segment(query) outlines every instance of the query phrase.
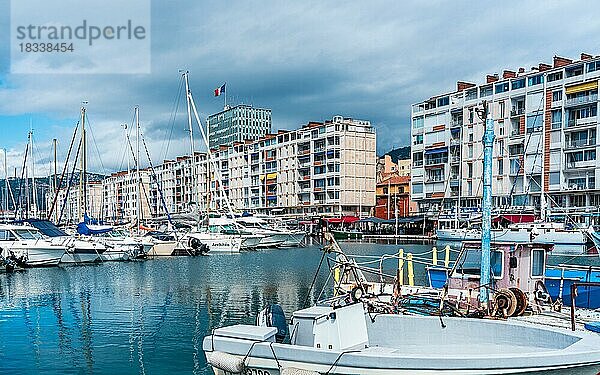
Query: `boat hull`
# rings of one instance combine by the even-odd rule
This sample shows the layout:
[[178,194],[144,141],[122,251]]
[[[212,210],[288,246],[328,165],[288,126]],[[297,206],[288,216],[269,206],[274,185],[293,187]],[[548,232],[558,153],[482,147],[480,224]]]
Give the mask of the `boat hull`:
[[54,247],[41,247],[39,248],[29,248],[25,250],[20,250],[12,249],[16,254],[25,253],[27,257],[26,265],[29,267],[48,267],[57,266],[65,253],[66,248]]
[[[245,357],[246,373],[260,373],[279,374],[279,368],[296,368],[320,373],[373,375],[378,374],[551,374],[597,374],[600,369],[600,336],[594,333],[568,330],[518,321],[497,321],[482,319],[458,318],[444,318],[442,327],[439,317],[425,316],[378,315],[371,321],[366,320],[366,326],[354,319],[346,320],[341,309],[336,309],[332,319],[324,319],[318,311],[315,315],[307,308],[302,317],[291,322],[296,330],[295,345],[271,342],[267,339],[260,340],[258,336],[268,337],[267,327],[262,331],[249,326],[224,327],[222,335],[219,328],[204,339],[203,346],[210,364],[217,368],[215,374],[224,374],[223,369],[216,364],[224,362],[216,360],[212,353],[223,352],[235,357],[228,357],[239,361]],[[345,342],[349,343],[347,347],[340,346]],[[324,326],[322,320],[329,321]]]
[[154,245],[148,253],[148,256],[154,257],[161,256],[171,256],[178,255],[175,250],[177,246],[177,241],[163,241],[159,242],[155,242]]

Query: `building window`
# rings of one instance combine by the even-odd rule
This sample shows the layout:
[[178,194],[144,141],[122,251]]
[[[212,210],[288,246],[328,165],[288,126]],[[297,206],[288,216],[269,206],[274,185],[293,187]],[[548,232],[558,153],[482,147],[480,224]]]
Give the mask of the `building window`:
[[504,118],[505,116],[505,101],[500,101],[499,104],[499,116],[500,118]]
[[552,101],[554,102],[558,101],[562,99],[562,90],[557,90],[559,91],[553,91],[552,94]]
[[473,145],[469,145],[468,148],[468,158],[473,158]]
[[577,66],[565,69],[566,77],[571,77],[581,75],[583,74],[583,65],[578,65],[580,66]]
[[560,183],[560,172],[550,172],[549,175],[549,184],[552,185],[559,185]]
[[503,156],[504,156],[505,152],[505,144],[503,139],[499,140],[498,141],[498,155]]
[[509,83],[507,82],[503,82],[495,85],[495,92],[496,94],[501,93],[508,91],[509,91]]
[[537,85],[543,83],[543,75],[541,74],[539,75],[533,76],[528,78],[528,86],[532,86]]
[[423,144],[423,136],[421,133],[420,135],[416,135],[414,138],[414,145],[418,145]]
[[418,129],[423,128],[424,124],[424,121],[423,116],[419,116],[414,118],[413,119],[413,127],[414,129]]
[[481,87],[480,90],[480,97],[486,97],[492,95],[493,92],[492,87],[490,84],[489,86]]
[[596,61],[587,64],[587,72],[594,72],[592,71],[600,70],[600,61]]
[[468,163],[467,166],[467,177],[469,178],[473,178],[473,163]]
[[476,88],[474,89],[469,89],[466,93],[466,100],[470,100],[477,99],[477,90]]
[[503,167],[504,164],[503,159],[498,159],[498,175],[502,175],[504,174]]
[[413,154],[413,166],[418,167],[422,166],[423,164],[423,154],[422,152],[418,152]]
[[446,97],[440,98],[437,101],[437,106],[439,107],[449,105],[449,98],[447,95]]
[[520,79],[514,80],[512,82],[512,90],[520,89],[521,88],[525,87],[525,78]]
[[423,192],[423,185],[421,183],[417,183],[412,185],[412,193],[415,194],[422,194]]
[[554,129],[560,129],[562,126],[562,112],[559,108],[559,110],[553,110],[551,113],[551,128]]
[[548,82],[552,82],[555,81],[560,80],[564,77],[563,76],[562,70],[561,72],[551,73],[553,74],[548,74]]
[[541,115],[529,115],[531,116],[527,116],[526,127],[527,133],[531,133],[539,131],[541,131],[542,127],[542,120]]
[[467,194],[468,196],[472,196],[473,194],[473,185],[472,181],[467,181]]

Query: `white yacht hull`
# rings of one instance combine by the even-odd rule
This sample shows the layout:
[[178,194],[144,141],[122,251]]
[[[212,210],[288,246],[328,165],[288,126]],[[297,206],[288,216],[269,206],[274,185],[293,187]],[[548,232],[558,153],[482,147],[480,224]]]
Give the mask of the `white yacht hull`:
[[305,238],[307,234],[303,231],[298,231],[296,232],[291,232],[289,233],[287,239],[279,246],[284,247],[297,247],[302,245]]
[[129,252],[129,251],[121,249],[122,248],[116,248],[112,249],[108,249],[99,257],[103,261],[127,261],[131,259]]
[[72,264],[89,263],[93,263],[99,261],[100,257],[97,253],[93,252],[94,253],[84,253],[76,251],[74,252],[67,251],[60,260],[60,264]]
[[156,241],[151,249],[147,254],[152,257],[161,256],[171,256],[176,255],[175,250],[177,246],[177,241]]
[[[208,247],[210,253],[235,253],[240,252],[242,241],[242,237],[235,235],[226,235],[211,233],[205,233],[202,232],[198,233],[189,233],[187,238],[195,238]],[[187,239],[182,242],[187,243]]]
[[[39,248],[31,248],[24,250],[27,256],[26,265],[32,267],[38,267],[57,266],[65,253],[65,248],[57,247],[41,247]],[[12,249],[14,252],[18,254],[19,250]]]
[[247,250],[253,250],[257,248],[260,244],[260,243],[264,236],[260,235],[242,235],[242,241],[241,248]]
[[281,245],[288,239],[288,235],[283,233],[260,233],[266,236],[261,239],[261,240],[258,246],[258,247],[263,248],[270,248],[277,247]]
[[458,241],[481,240],[481,232],[473,230],[457,229],[438,229],[436,232],[437,239],[441,241]]

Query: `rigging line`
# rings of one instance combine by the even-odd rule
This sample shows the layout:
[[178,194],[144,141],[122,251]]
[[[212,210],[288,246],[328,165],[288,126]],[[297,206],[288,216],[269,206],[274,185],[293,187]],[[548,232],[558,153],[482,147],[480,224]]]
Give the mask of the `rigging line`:
[[[23,207],[22,208],[23,199],[22,192],[24,175],[26,167],[27,159],[29,151],[29,142],[27,142],[24,158],[21,173],[21,177],[19,182],[19,186],[17,198],[18,206],[19,218],[23,219],[22,215],[22,211]],[[15,218],[17,213],[17,208],[15,208]]]
[[58,185],[58,187],[55,187],[54,197],[50,211],[48,217],[52,217],[54,211],[58,196],[58,192],[62,186],[66,171],[67,171],[68,165],[72,150],[78,130],[79,125],[79,121],[77,121],[76,125],[71,141],[65,162]]
[[[161,202],[161,204],[166,213],[169,224],[173,226],[173,223],[163,195],[162,189],[158,181],[158,178],[152,161],[150,155],[145,139],[142,133],[140,135],[145,152],[149,163],[149,167],[153,181],[156,186]],[[157,206],[156,214],[158,215],[158,208]],[[175,235],[176,239],[177,237],[176,233]]]
[[[178,88],[174,98],[170,117],[169,119],[170,127],[168,139],[163,142],[163,146],[161,147],[161,154],[163,154],[163,160],[167,159],[169,148],[173,133],[177,115],[183,94],[184,78],[181,74]],[[164,155],[162,152],[164,148]]]
[[128,146],[127,148],[128,139],[131,135],[131,133],[135,123],[135,108],[132,115],[131,123],[130,121],[131,127],[126,124],[125,125],[125,132],[126,138],[124,141],[124,146],[122,150],[121,162],[120,163],[119,170],[123,170],[123,167],[125,156],[128,156]]
[[87,122],[88,126],[88,128],[92,137],[93,142],[95,147],[102,170],[102,174],[107,174],[107,170],[104,165],[102,161],[102,160],[98,147],[94,134],[92,126],[86,111],[85,114],[85,118]]
[[71,173],[67,187],[65,195],[58,220],[57,221],[57,225],[59,225],[61,221],[69,194],[73,179],[75,175],[75,171],[77,166],[77,163],[80,153],[83,139],[80,139],[79,143],[73,164],[72,170]]

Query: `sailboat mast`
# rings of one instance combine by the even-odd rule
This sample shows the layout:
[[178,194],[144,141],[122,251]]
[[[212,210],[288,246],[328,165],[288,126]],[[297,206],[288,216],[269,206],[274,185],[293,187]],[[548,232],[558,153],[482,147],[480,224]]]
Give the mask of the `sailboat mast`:
[[6,149],[3,149],[4,158],[4,162],[5,182],[5,193],[4,191],[5,200],[4,198],[5,204],[5,219],[7,219],[9,210],[9,190],[8,185],[9,181],[8,180],[7,159],[7,153]]
[[185,81],[186,99],[188,119],[188,126],[190,138],[191,167],[191,181],[192,185],[191,198],[192,201],[197,203],[197,187],[195,181],[195,173],[196,175],[195,166],[195,156],[194,147],[193,130],[191,113],[190,98],[191,92],[189,86],[189,71],[186,71],[183,73]]
[[135,107],[136,127],[136,199],[136,232],[139,236],[140,226],[140,218],[141,212],[140,207],[141,201],[140,197],[141,189],[140,184],[141,180],[140,171],[140,135],[139,112],[139,107],[137,106]]
[[33,204],[31,209],[32,215],[36,219],[38,215],[37,204],[37,192],[35,178],[35,163],[33,149],[33,130],[30,123],[30,133],[29,137],[31,153],[31,171],[32,185],[31,183],[32,191],[32,198]]
[[[57,139],[55,138],[53,139],[54,157],[54,166],[53,187],[53,191],[54,195],[56,194],[58,190],[57,173]],[[54,221],[56,222],[57,217],[57,213],[55,213]]]
[[87,165],[86,161],[87,157],[86,152],[86,142],[85,115],[86,109],[84,105],[82,105],[81,110],[81,121],[82,127],[81,142],[82,152],[79,184],[78,205],[78,215],[84,222],[87,211],[87,193],[86,189],[87,181],[86,182],[87,174]]

